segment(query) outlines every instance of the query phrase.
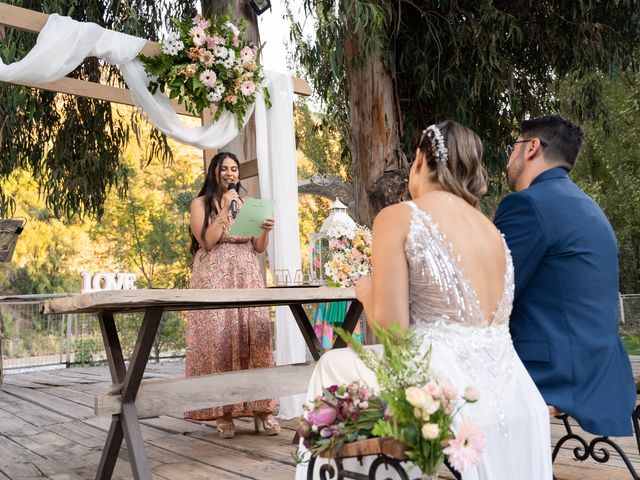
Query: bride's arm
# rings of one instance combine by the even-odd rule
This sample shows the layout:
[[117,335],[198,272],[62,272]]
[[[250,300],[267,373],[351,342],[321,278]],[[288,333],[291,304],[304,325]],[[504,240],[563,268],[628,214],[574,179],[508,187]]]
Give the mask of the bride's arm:
[[363,304],[367,320],[384,327],[396,322],[406,328],[409,324],[409,297],[408,266],[404,248],[410,221],[410,206],[399,204],[383,209],[375,218],[373,229],[372,258],[372,277],[361,277],[356,286],[356,296]]

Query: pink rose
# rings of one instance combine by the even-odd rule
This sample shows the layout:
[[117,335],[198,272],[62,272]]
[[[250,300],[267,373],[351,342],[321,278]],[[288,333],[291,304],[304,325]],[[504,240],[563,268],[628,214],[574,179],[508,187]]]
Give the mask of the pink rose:
[[464,393],[463,397],[467,402],[472,403],[473,403],[479,400],[480,396],[480,392],[476,387],[472,386],[467,386]]
[[324,405],[310,411],[307,417],[308,421],[312,424],[319,425],[330,425],[335,421],[336,417],[336,411],[334,408]]

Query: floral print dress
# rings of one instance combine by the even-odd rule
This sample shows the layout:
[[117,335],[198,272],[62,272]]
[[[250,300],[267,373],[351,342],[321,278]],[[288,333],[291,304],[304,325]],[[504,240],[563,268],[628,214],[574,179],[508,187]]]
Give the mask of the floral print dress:
[[[186,377],[255,368],[274,367],[268,307],[209,310],[187,312],[186,368]],[[209,251],[200,248],[194,258],[190,288],[197,289],[224,289],[263,288],[264,284],[255,250],[249,237],[234,237],[227,235],[234,220],[229,213],[228,222],[218,243]],[[253,412],[274,412],[276,404],[274,399],[261,400],[187,412],[185,418],[200,420],[212,420],[230,413],[233,417],[252,416]]]

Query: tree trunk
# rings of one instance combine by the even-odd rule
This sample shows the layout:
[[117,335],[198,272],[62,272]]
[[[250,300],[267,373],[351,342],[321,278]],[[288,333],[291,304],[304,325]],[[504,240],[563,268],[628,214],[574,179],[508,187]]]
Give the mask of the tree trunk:
[[[400,139],[396,106],[392,79],[383,61],[381,53],[375,54],[361,63],[356,59],[359,53],[357,39],[352,37],[347,40],[345,48],[345,59],[349,92],[351,131],[350,143],[354,169],[356,219],[360,224],[371,225],[376,214],[384,207],[402,200],[407,193],[406,171],[399,143]],[[378,339],[370,329],[365,328],[365,344],[378,343]]]
[[[201,0],[202,11],[204,16],[209,18],[212,14],[219,15],[223,15],[227,13],[230,5],[232,5],[234,17],[238,20],[243,20],[247,21],[246,38],[247,41],[260,45],[260,39],[256,13],[251,8],[247,0]],[[230,151],[236,154],[241,163],[258,159],[257,158],[256,146],[255,141],[256,136],[254,115],[252,115],[244,129],[243,133],[222,148],[221,151]],[[259,197],[259,185],[257,177],[243,180],[242,185],[247,191],[248,196],[253,197]]]
[[356,196],[355,205],[357,221],[362,224],[371,225],[376,214],[384,207],[404,199],[407,192],[405,161],[400,149],[399,138],[398,113],[395,102],[392,78],[384,63],[382,53],[374,54],[362,63],[357,59],[359,52],[357,39],[352,37],[347,40],[345,48],[349,94],[351,129],[350,143],[353,162]]

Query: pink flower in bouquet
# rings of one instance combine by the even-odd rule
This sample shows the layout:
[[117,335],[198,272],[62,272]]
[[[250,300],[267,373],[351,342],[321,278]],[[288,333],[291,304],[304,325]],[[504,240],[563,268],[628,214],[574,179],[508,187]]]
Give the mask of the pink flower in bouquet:
[[476,387],[472,386],[467,386],[464,393],[463,397],[467,402],[472,403],[476,402],[478,401],[480,397],[480,393],[478,389]]
[[214,36],[212,37],[207,37],[206,42],[207,43],[207,47],[212,50],[219,45],[225,45],[226,42],[224,38],[219,36]]
[[196,26],[193,27],[193,28],[189,30],[189,34],[192,36],[193,44],[198,47],[202,45],[206,42],[206,38],[207,36],[203,28]]
[[464,419],[459,428],[454,439],[448,441],[448,445],[442,452],[448,456],[449,463],[458,471],[462,472],[471,467],[479,463],[486,442],[486,438],[483,432],[476,423],[468,419]]
[[309,412],[307,416],[307,420],[313,425],[329,425],[333,423],[336,419],[337,411],[332,407],[324,405],[315,408]]
[[248,96],[252,95],[255,93],[256,89],[255,84],[251,81],[245,81],[241,83],[240,89],[243,95]]
[[203,85],[207,87],[211,88],[215,87],[215,82],[216,84],[217,77],[215,72],[211,70],[206,70],[201,73],[199,78]]
[[443,395],[449,400],[454,400],[458,395],[458,391],[449,378],[445,376],[441,376],[438,381],[443,391]]
[[210,21],[204,18],[200,15],[198,13],[192,20],[193,24],[198,27],[202,29],[206,29],[210,27],[211,25]]
[[430,381],[424,387],[425,392],[435,398],[439,398],[442,394],[442,389],[436,382]]

